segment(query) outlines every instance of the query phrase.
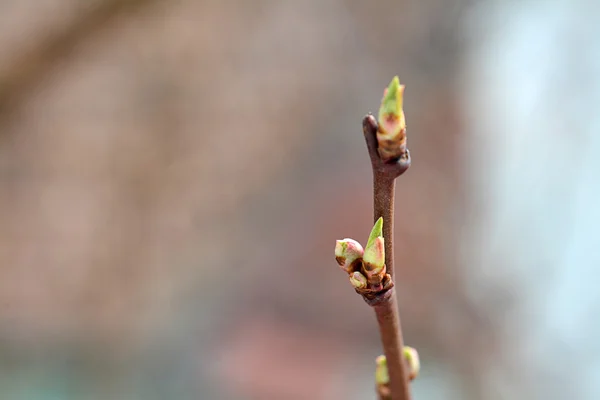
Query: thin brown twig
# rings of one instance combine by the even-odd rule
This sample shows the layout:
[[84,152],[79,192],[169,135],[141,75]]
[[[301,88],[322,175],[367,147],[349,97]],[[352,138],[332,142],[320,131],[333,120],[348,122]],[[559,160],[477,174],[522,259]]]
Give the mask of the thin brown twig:
[[[377,149],[378,145],[376,135],[378,127],[377,122],[372,115],[367,115],[363,121],[363,129],[373,169],[374,199],[374,221],[383,216],[383,232],[385,248],[385,259],[386,269],[393,279],[394,275],[394,254],[393,249],[395,179],[407,170],[411,163],[410,155],[408,149],[402,158],[385,163],[379,156]],[[379,327],[390,380],[391,400],[411,400],[408,369],[402,354],[403,340],[395,288],[394,287],[382,293],[374,300],[367,301],[375,310]]]

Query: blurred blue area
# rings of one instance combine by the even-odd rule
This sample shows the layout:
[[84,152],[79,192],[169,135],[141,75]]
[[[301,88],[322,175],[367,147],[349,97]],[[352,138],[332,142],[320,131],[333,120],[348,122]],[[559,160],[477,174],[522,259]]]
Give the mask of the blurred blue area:
[[[516,294],[518,299],[506,312],[506,318],[502,323],[510,353],[505,357],[504,366],[510,378],[495,378],[497,387],[510,387],[506,396],[522,398],[565,398],[596,399],[600,391],[598,372],[600,349],[596,343],[600,324],[595,316],[600,298],[595,287],[600,259],[598,235],[600,216],[596,205],[600,199],[599,165],[595,153],[600,150],[598,104],[600,100],[600,56],[597,5],[591,1],[559,2],[545,3],[529,2],[481,6],[470,14],[467,32],[473,48],[464,73],[465,103],[470,123],[470,134],[477,144],[465,146],[468,161],[466,171],[472,183],[472,190],[484,207],[465,235],[466,260],[474,271],[472,293],[476,297],[482,298],[481,281],[491,281]],[[525,379],[516,380],[514,375],[524,375]],[[511,371],[511,365],[519,367],[518,372]]]

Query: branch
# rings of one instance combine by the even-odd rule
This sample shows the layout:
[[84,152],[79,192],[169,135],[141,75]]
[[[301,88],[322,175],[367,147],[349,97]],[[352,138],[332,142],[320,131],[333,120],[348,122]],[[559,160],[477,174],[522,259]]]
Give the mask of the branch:
[[[373,115],[367,115],[363,121],[363,129],[373,169],[374,220],[383,217],[383,234],[385,246],[385,258],[386,268],[393,281],[394,271],[394,240],[393,236],[394,228],[394,209],[395,179],[402,174],[410,167],[411,161],[409,153],[407,149],[405,155],[391,162],[385,162],[381,159],[377,150],[378,144],[376,134],[379,127]],[[386,357],[390,380],[390,388],[393,400],[408,400],[412,398],[408,381],[408,372],[402,356],[402,350],[404,346],[398,309],[395,288],[393,287],[374,301],[369,302],[374,308],[379,326],[383,349]]]
[[386,267],[389,274],[393,279],[394,273],[394,239],[393,235],[394,229],[394,217],[395,179],[404,173],[411,166],[411,160],[409,152],[407,148],[403,156],[390,162],[384,162],[380,157],[378,151],[378,145],[377,136],[378,126],[377,122],[373,116],[369,114],[363,120],[363,130],[372,166],[373,174],[374,218],[375,222],[379,217],[383,217],[383,235],[385,243]]
[[394,281],[394,209],[395,179],[404,173],[411,165],[410,154],[406,146],[406,127],[404,113],[402,109],[404,86],[400,85],[398,78],[394,78],[384,93],[379,113],[379,122],[370,114],[363,119],[363,130],[373,171],[374,217],[375,223],[365,249],[353,239],[343,239],[336,242],[335,254],[338,264],[349,274],[350,280],[356,291],[375,311],[385,356],[386,372],[386,382],[383,386],[378,380],[377,393],[380,398],[395,400],[412,400],[409,382],[418,372],[418,358],[414,349],[404,347]]

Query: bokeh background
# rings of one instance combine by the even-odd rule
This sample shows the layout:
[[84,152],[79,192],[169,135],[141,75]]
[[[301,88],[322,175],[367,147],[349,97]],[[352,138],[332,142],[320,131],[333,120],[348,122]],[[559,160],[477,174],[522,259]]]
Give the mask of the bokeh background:
[[412,0],[366,2],[354,0],[0,0],[0,398],[8,400],[299,399],[374,399],[374,358],[381,353],[374,313],[355,295],[333,259],[334,240],[345,236],[365,241],[372,223],[370,166],[361,131],[362,115],[377,109],[383,89],[395,73],[406,84],[405,103],[413,165],[397,184],[396,249],[400,308],[406,341],[420,351],[423,369],[413,388],[417,399],[598,399],[600,395],[600,232],[600,163],[597,156],[600,150],[600,6],[593,0],[518,1]]

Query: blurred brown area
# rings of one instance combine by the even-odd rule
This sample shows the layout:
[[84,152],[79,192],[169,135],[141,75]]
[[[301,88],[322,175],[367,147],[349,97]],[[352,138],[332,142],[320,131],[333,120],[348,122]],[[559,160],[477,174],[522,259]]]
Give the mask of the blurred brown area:
[[[477,399],[478,374],[494,354],[494,339],[482,309],[465,298],[460,266],[456,262],[456,212],[463,196],[457,151],[462,123],[454,87],[462,49],[458,31],[466,0],[409,2],[307,1],[97,1],[84,5],[74,0],[11,0],[0,3],[0,359],[4,373],[27,377],[33,365],[63,366],[65,375],[89,374],[75,390],[70,385],[64,397],[90,390],[129,399],[145,391],[137,386],[163,387],[144,398],[294,398],[315,399],[348,398],[353,362],[369,371],[379,348],[376,324],[369,308],[354,294],[332,258],[334,240],[345,236],[364,240],[372,223],[370,170],[361,130],[361,116],[377,108],[383,88],[395,73],[406,86],[406,110],[413,167],[398,183],[396,246],[400,307],[407,342],[419,348],[423,358],[449,364]],[[361,377],[369,388],[370,375]]]

